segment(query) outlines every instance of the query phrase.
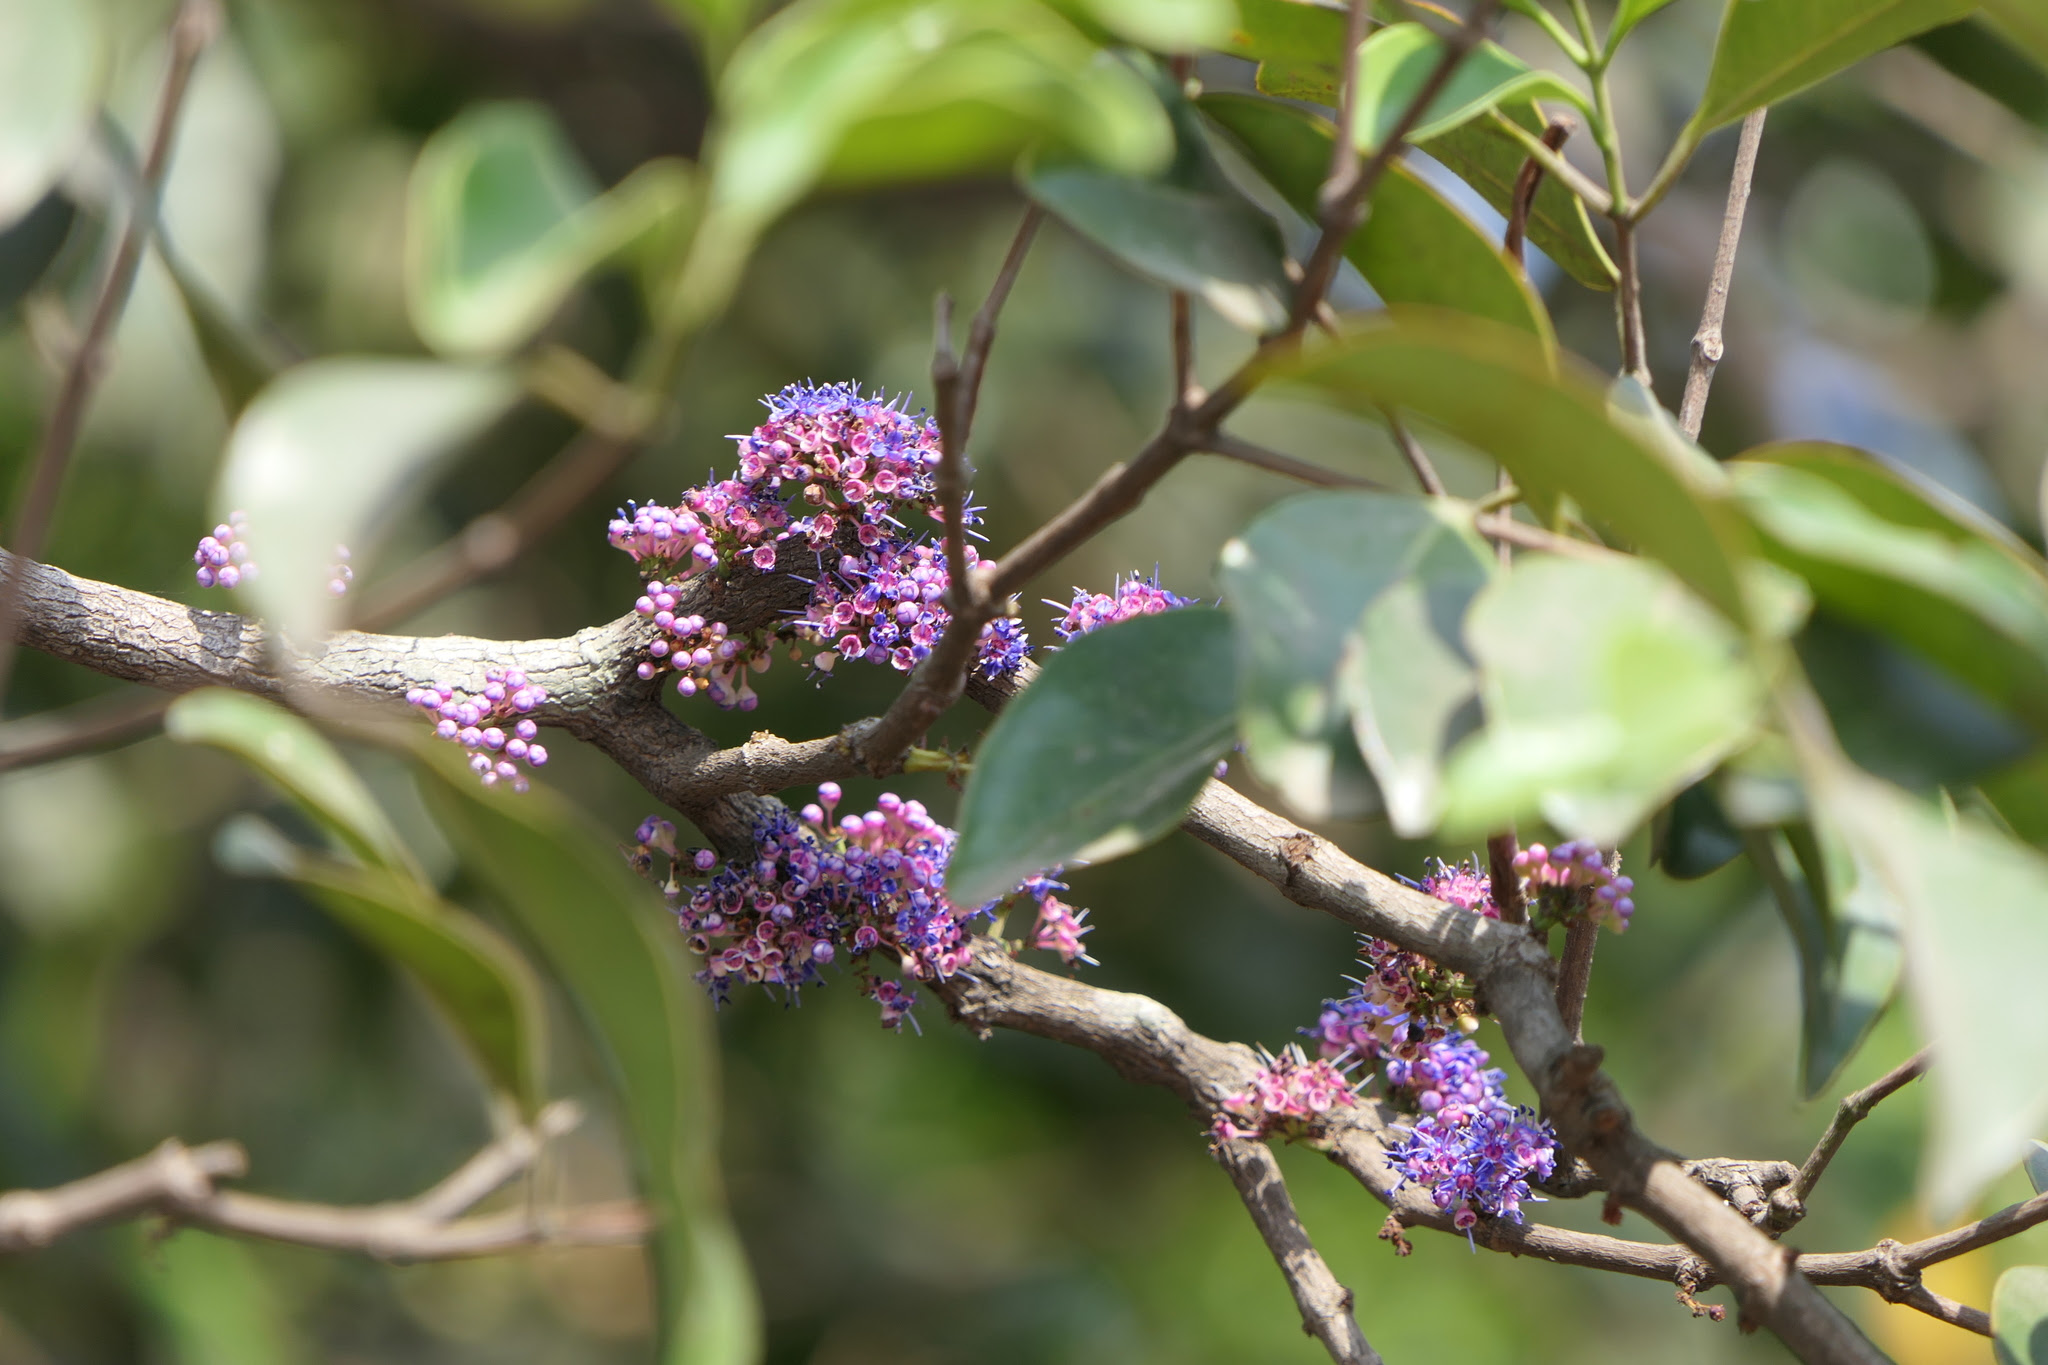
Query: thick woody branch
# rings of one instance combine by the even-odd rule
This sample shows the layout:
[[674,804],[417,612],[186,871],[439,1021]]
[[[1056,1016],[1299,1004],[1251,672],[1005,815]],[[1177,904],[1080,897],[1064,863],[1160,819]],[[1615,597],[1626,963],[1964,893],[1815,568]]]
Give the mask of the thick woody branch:
[[1338,1365],[1381,1365],[1382,1359],[1363,1336],[1352,1314],[1354,1295],[1339,1283],[1311,1242],[1298,1217],[1274,1154],[1264,1142],[1239,1139],[1219,1144],[1215,1155],[1237,1188],[1247,1210],[1286,1279],[1303,1319],[1303,1331],[1316,1337]]
[[581,1116],[573,1105],[557,1104],[543,1110],[532,1128],[516,1127],[478,1152],[447,1180],[412,1201],[359,1207],[343,1207],[286,1201],[216,1188],[216,1182],[246,1175],[248,1158],[238,1143],[217,1141],[193,1149],[169,1139],[147,1156],[54,1189],[0,1193],[0,1254],[36,1250],[89,1225],[148,1215],[213,1232],[331,1250],[353,1251],[395,1261],[442,1260],[486,1255],[530,1246],[638,1243],[650,1231],[647,1215],[637,1203],[619,1202],[566,1210],[528,1208],[464,1217],[478,1202],[533,1166],[548,1140],[572,1128]]
[[1723,327],[1733,270],[1767,109],[1761,107],[1747,115],[1743,121],[1711,278],[1700,324],[1692,343],[1692,356],[1679,414],[1680,426],[1689,437],[1698,438],[1715,369],[1724,355]]

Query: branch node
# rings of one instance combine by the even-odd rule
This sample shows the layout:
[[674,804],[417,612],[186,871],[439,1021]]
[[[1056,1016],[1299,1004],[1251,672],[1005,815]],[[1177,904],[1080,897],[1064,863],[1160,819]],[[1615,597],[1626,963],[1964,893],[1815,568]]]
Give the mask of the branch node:
[[1402,1258],[1412,1255],[1414,1249],[1412,1243],[1405,1235],[1406,1227],[1397,1214],[1390,1212],[1384,1221],[1377,1235],[1378,1239],[1389,1243],[1395,1255]]

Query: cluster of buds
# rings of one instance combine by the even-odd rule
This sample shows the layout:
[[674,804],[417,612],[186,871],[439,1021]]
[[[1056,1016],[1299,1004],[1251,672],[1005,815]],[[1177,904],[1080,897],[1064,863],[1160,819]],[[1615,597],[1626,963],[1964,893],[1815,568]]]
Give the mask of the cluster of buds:
[[[914,982],[947,980],[970,965],[975,923],[993,916],[1011,898],[1031,899],[1039,908],[1041,922],[1072,923],[1077,948],[1080,918],[1051,895],[1061,884],[1040,876],[1026,881],[1011,895],[972,909],[957,907],[944,893],[944,875],[957,835],[932,817],[921,803],[884,793],[873,811],[835,816],[843,791],[829,781],[819,788],[817,800],[795,815],[779,808],[755,827],[752,859],[723,866],[709,849],[677,850],[672,824],[652,818],[641,825],[628,861],[651,875],[657,852],[669,861],[664,887],[687,943],[705,964],[695,977],[722,1004],[736,981],[796,991],[822,981],[820,969],[844,956],[858,969],[864,990],[881,1008],[884,1025],[899,1028],[915,1003]],[[873,968],[894,965],[901,979],[884,978]],[[692,873],[709,879],[684,881]]]
[[470,765],[487,787],[504,781],[520,792],[528,791],[529,781],[518,765],[543,766],[549,760],[546,748],[535,742],[538,724],[529,715],[547,699],[547,691],[517,668],[487,670],[483,689],[473,695],[446,683],[407,691],[407,703],[427,713],[435,721],[435,735],[472,751]]
[[[212,532],[198,540],[193,557],[196,581],[201,588],[234,588],[243,582],[257,577],[258,570],[246,541],[247,521],[245,513],[235,510],[226,522],[216,525]],[[338,544],[334,549],[335,562],[329,566],[328,592],[335,597],[345,595],[354,578],[349,548]]]
[[1532,923],[1542,927],[1588,918],[1618,933],[1626,930],[1633,912],[1633,880],[1619,873],[1619,855],[1606,853],[1588,841],[1570,841],[1551,848],[1535,843],[1515,854],[1514,865],[1519,872]]
[[1118,576],[1111,594],[1092,593],[1076,587],[1071,603],[1064,604],[1047,598],[1045,604],[1064,611],[1063,617],[1053,628],[1064,642],[1093,630],[1140,615],[1156,614],[1176,608],[1194,605],[1199,599],[1181,596],[1161,587],[1156,568],[1152,575],[1143,578],[1135,573],[1127,577]]
[[[944,602],[950,583],[943,553],[905,528],[904,515],[939,516],[933,477],[941,456],[936,426],[850,384],[800,384],[763,399],[770,417],[750,433],[738,437],[738,475],[688,490],[677,507],[628,505],[610,524],[609,542],[633,557],[648,585],[636,607],[660,629],[639,672],[646,678],[672,671],[683,696],[705,692],[721,707],[749,709],[756,697],[745,676],[766,666],[772,632],[734,637],[723,623],[677,612],[680,587],[704,573],[775,569],[789,550],[807,551],[819,568],[808,607],[777,633],[815,648],[820,673],[846,656],[908,672],[926,656],[951,619]],[[1015,669],[1029,651],[1018,622],[1007,619],[984,628],[977,668],[990,675]]]
[[1532,1199],[1529,1180],[1547,1178],[1555,1168],[1556,1142],[1554,1131],[1527,1109],[1508,1102],[1503,1091],[1504,1072],[1485,1066],[1489,1055],[1464,1035],[1452,1035],[1431,1044],[1414,1058],[1389,1060],[1386,1072],[1390,1087],[1409,1096],[1421,1115],[1387,1154],[1389,1165],[1407,1182],[1425,1186],[1434,1203],[1469,1238],[1481,1217],[1522,1221],[1521,1206]]
[[1212,1137],[1219,1142],[1240,1138],[1262,1139],[1276,1133],[1290,1137],[1300,1135],[1308,1125],[1333,1109],[1357,1102],[1357,1087],[1347,1073],[1348,1068],[1326,1058],[1308,1059],[1299,1047],[1291,1044],[1277,1056],[1262,1052],[1260,1068],[1246,1089],[1226,1100],[1211,1124]]

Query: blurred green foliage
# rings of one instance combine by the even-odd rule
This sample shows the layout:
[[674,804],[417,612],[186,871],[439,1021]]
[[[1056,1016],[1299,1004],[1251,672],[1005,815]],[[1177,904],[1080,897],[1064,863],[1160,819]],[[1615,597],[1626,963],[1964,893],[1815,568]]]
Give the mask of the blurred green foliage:
[[[199,603],[187,566],[229,430],[208,341],[223,320],[279,356],[501,352],[535,331],[612,371],[688,297],[643,290],[647,234],[673,245],[698,210],[682,173],[649,186],[648,162],[701,154],[713,88],[726,89],[754,148],[703,191],[733,236],[703,293],[731,295],[721,318],[675,357],[677,417],[646,452],[508,573],[438,604],[407,628],[512,637],[563,634],[623,610],[636,578],[601,535],[612,502],[673,494],[724,462],[758,395],[805,376],[925,392],[933,293],[978,298],[1024,205],[1005,168],[1029,131],[1050,122],[1128,182],[1161,174],[1171,132],[1128,70],[1062,75],[1075,34],[1113,31],[1151,42],[1218,23],[1216,5],[1071,4],[1012,32],[971,4],[944,8],[969,36],[937,69],[904,33],[837,6],[863,40],[853,74],[890,98],[856,109],[798,35],[731,61],[747,7],[710,0],[248,0],[200,66],[163,211],[175,256],[146,263],[47,555],[72,571]],[[983,1043],[929,1015],[923,1036],[883,1034],[868,1003],[837,983],[791,1010],[748,995],[720,1016],[724,1184],[760,1293],[774,1363],[1317,1360],[1263,1247],[1178,1104],[1050,1043],[1004,1035]],[[244,1141],[256,1190],[347,1203],[406,1196],[436,1180],[487,1137],[487,1095],[428,995],[290,884],[231,873],[212,850],[233,815],[253,810],[307,842],[307,818],[225,756],[159,739],[0,778],[0,1188],[57,1183],[133,1155],[167,1135]],[[1706,445],[1727,453],[1770,439],[1849,440],[1884,452],[2037,540],[2048,193],[2043,106],[1980,27],[1944,29],[1774,110]],[[657,1318],[648,1259],[614,1248],[416,1267],[118,1227],[78,1237],[0,1270],[0,1362],[644,1361]],[[1793,945],[1747,863],[1693,882],[1640,871],[1636,929],[1602,946],[1587,1023],[1648,1131],[1689,1152],[1799,1157],[1838,1096],[1909,1053],[1914,1031],[1895,1007],[1830,1092],[1802,1103]],[[1148,434],[1169,386],[1165,296],[1064,227],[1045,232],[1006,315],[977,430],[978,490],[999,549],[1066,503]],[[1777,1359],[1774,1342],[1687,1320],[1664,1286],[1473,1254],[1442,1238],[1397,1261],[1376,1238],[1378,1208],[1314,1154],[1282,1154],[1304,1217],[1388,1358],[1499,1362]],[[1207,1033],[1279,1046],[1343,983],[1348,936],[1181,835],[1072,877],[1105,985],[1152,993]],[[93,151],[63,181],[77,213],[41,209],[0,237],[0,480],[19,486],[52,380],[105,252],[122,166]],[[1026,597],[1157,563],[1171,588],[1215,596],[1218,550],[1290,485],[1200,457]],[[562,193],[528,209],[514,238],[407,267],[407,194],[421,147],[469,129],[498,101],[523,101],[447,192],[483,195],[490,153],[546,165]],[[162,0],[98,0],[112,42],[99,71],[64,44],[0,44],[1,97],[78,118],[100,88],[131,146],[141,140],[161,65]],[[1915,1086],[1877,1112],[1831,1169],[1801,1245],[1842,1248],[1927,1232],[1912,1204],[1925,1098]],[[1632,163],[1654,165],[1707,89],[1717,5],[1622,3],[1640,26],[1610,72]],[[1645,232],[1646,308],[1659,391],[1674,397],[1720,212],[1729,143],[1712,138]],[[569,419],[528,403],[460,450],[424,500],[386,526],[373,580],[497,504],[570,436]],[[626,1134],[666,1118],[607,1105],[605,1034],[573,1016],[574,984],[552,989],[549,1092],[583,1097],[597,1112],[548,1167],[551,1196],[602,1199],[636,1187]],[[1396,485],[1407,475],[1380,426],[1276,390],[1241,414],[1243,435]],[[768,675],[755,717],[691,709],[690,720],[730,744],[761,722],[803,738],[886,706],[894,676],[846,667],[823,689],[787,669]],[[1710,596],[1729,571],[1671,524],[1700,514],[1664,458],[1618,462],[1610,524],[1643,524]],[[478,895],[404,763],[373,747],[347,749],[426,877],[457,900]],[[563,741],[547,782],[622,838],[649,802],[600,757]],[[1539,259],[1533,268],[1562,344],[1612,369],[1611,303]],[[1854,1290],[1840,1293],[1902,1361],[1984,1360],[1989,1347]],[[964,136],[917,144],[940,184],[887,184],[872,149],[910,137],[940,96],[979,107]],[[16,717],[114,691],[85,671],[29,656],[7,701]],[[1933,1286],[1983,1305],[1995,1268],[2048,1254],[2039,1232],[1945,1267]],[[1741,72],[1732,39],[1715,58],[1705,130],[1797,76]],[[1590,393],[1546,410],[1558,463],[1619,440]],[[1399,841],[1377,820],[1319,826],[1393,871],[1471,850]],[[1917,717],[1968,710],[1906,662],[1862,692]],[[1604,278],[1584,219],[1540,204],[1535,244],[1559,249],[1572,276]],[[1429,441],[1454,493],[1487,492],[1494,466],[1446,433]],[[1266,28],[1231,45],[1280,78],[1328,80]],[[1250,345],[1223,317],[1198,315],[1201,372],[1219,377]],[[1213,92],[1252,89],[1248,62],[1212,57],[1198,71]],[[1421,166],[1413,189],[1485,218],[1473,194]],[[1345,307],[1394,290],[1361,260],[1337,285]],[[1846,567],[1841,613],[1867,620],[1876,571]],[[949,818],[957,798],[936,775],[891,783]],[[1802,639],[1802,655],[1861,647],[1845,621]],[[1499,65],[1540,57],[1541,38],[1516,20]],[[0,188],[0,208],[33,204],[55,173]],[[1592,1228],[1597,1207],[1547,1204],[1539,1218]],[[1461,392],[1445,378],[1436,420],[1458,433]],[[1450,134],[1438,151],[1468,169],[1487,153]],[[68,3],[0,6],[63,27]],[[964,711],[940,735],[964,744],[986,723]],[[578,293],[563,278],[598,259],[613,265]],[[1903,758],[1879,707],[1871,750]],[[817,182],[835,188],[773,222]]]

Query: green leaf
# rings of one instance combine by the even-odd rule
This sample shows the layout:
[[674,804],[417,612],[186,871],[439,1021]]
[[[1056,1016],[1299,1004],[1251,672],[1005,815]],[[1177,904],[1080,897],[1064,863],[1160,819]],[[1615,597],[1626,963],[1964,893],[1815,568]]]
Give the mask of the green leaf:
[[1743,836],[1727,817],[1709,779],[1687,786],[1661,813],[1654,827],[1652,859],[1671,877],[1682,880],[1698,879],[1720,869],[1744,851]]
[[403,505],[404,497],[439,461],[478,434],[509,407],[518,392],[516,381],[502,370],[417,360],[343,357],[311,361],[287,371],[256,397],[235,424],[215,493],[217,515],[240,509],[248,514],[247,542],[260,571],[240,587],[268,624],[300,649],[312,646],[332,628],[340,609],[329,589],[337,545],[351,548],[359,568],[370,545]]
[[1341,78],[1347,24],[1344,10],[1303,0],[1239,0],[1239,23],[1221,46],[1230,54],[1260,63],[1255,76],[1256,89],[1267,94],[1335,106]]
[[427,761],[429,805],[474,874],[487,885],[563,986],[586,1024],[619,1094],[637,1164],[641,1196],[652,1212],[661,1360],[668,1365],[750,1365],[759,1352],[760,1326],[751,1277],[725,1208],[718,1167],[719,1118],[715,1047],[710,1008],[674,924],[651,887],[627,868],[616,847],[554,792],[540,785],[523,795],[481,787],[454,752]]
[[[1485,233],[1405,166],[1394,162],[1375,189],[1366,221],[1346,243],[1345,254],[1384,301],[1438,306],[1489,318],[1554,343],[1549,316],[1526,276]],[[1198,106],[1237,142],[1250,162],[1303,217],[1315,219],[1319,189],[1328,167],[1335,127],[1317,116],[1273,100],[1235,93],[1202,95]]]
[[259,1254],[250,1244],[196,1230],[176,1230],[172,1236],[138,1226],[120,1233],[128,1279],[154,1322],[159,1349],[150,1356],[175,1361],[179,1365],[295,1365],[314,1358],[293,1321],[292,1306],[266,1271]]
[[1977,8],[1978,0],[1728,0],[1702,99],[1683,136],[1695,137],[1741,118],[1751,110],[1783,100],[1877,52],[1931,28],[1962,19]]
[[[1466,57],[1411,131],[1409,139],[1419,146],[1494,109],[1538,97],[1560,99],[1590,113],[1589,105],[1576,89],[1552,73],[1533,68],[1494,43],[1484,41]],[[1405,21],[1379,29],[1363,45],[1355,138],[1361,151],[1372,151],[1385,141],[1426,84],[1443,56],[1446,41],[1419,23]]]
[[231,420],[239,415],[262,389],[284,368],[274,349],[232,313],[210,286],[190,269],[182,254],[159,240],[156,255],[170,277],[189,320],[203,360],[225,412]]
[[[1412,838],[1432,828],[1440,812],[1440,767],[1456,715],[1476,698],[1476,679],[1459,634],[1466,606],[1492,573],[1493,559],[1468,528],[1470,505],[1448,500],[1366,492],[1304,494],[1267,510],[1222,550],[1222,578],[1236,640],[1240,722],[1250,767],[1308,819],[1367,813],[1383,800],[1397,832]],[[1357,769],[1362,753],[1376,784]]]
[[[1546,176],[1540,183],[1527,218],[1527,238],[1577,282],[1597,290],[1612,290],[1620,276],[1594,229],[1584,203],[1554,177]],[[1415,145],[1460,177],[1504,216],[1512,211],[1515,181],[1528,158],[1526,148],[1490,118],[1466,123]],[[1497,114],[1540,136],[1547,123],[1539,105],[1529,99],[1506,103]]]
[[13,225],[43,200],[85,146],[100,94],[106,57],[98,3],[81,0],[0,0],[0,230]]
[[1984,13],[1993,25],[2017,46],[2023,49],[2041,66],[2048,67],[2048,7],[2035,0],[1984,0]]
[[1031,197],[1131,269],[1165,286],[1200,296],[1233,324],[1252,332],[1269,332],[1286,321],[1293,288],[1286,269],[1286,248],[1275,222],[1238,192],[1213,157],[1197,114],[1171,82],[1160,77],[1153,86],[1175,129],[1175,158],[1160,176],[1144,177],[1117,174],[1071,162],[1034,158],[1023,168],[1024,187]]
[[4,318],[36,286],[61,251],[76,218],[75,205],[59,191],[53,190],[10,227],[0,228],[0,318]]
[[2048,753],[2038,753],[2027,761],[1979,782],[1978,790],[2020,839],[2048,851]]
[[2022,1164],[2030,1185],[2036,1195],[2048,1192],[2048,1146],[2037,1139],[2029,1139],[2027,1153]]
[[2024,1155],[2026,1140],[2048,1120],[2048,994],[2024,988],[2024,965],[2048,957],[2048,857],[1967,817],[1931,808],[1884,784],[1841,767],[1809,778],[1819,804],[1859,860],[1873,871],[1886,896],[1900,907],[1905,942],[1907,984],[1923,1029],[1940,1036],[1943,1063],[1929,1074],[1935,1089],[1923,1187],[1937,1221],[1955,1216]]
[[178,742],[210,745],[235,755],[281,788],[330,835],[334,843],[362,862],[418,880],[418,863],[363,782],[332,745],[306,721],[266,699],[222,688],[207,688],[186,694],[173,703],[165,716],[165,733]]
[[949,894],[960,905],[980,905],[1006,893],[1025,877],[1067,862],[1108,860],[1141,847],[1174,829],[1236,736],[1236,700],[1229,617],[1215,608],[1187,607],[1129,620],[1079,636],[1046,661],[1035,681],[1006,706],[980,745],[960,808],[960,836],[946,873]]
[[1156,52],[1183,53],[1222,46],[1229,41],[1240,17],[1235,0],[1054,0],[1061,9],[1078,12],[1122,41]]
[[1753,452],[1729,466],[1737,493],[1769,556],[1806,579],[1820,605],[1908,646],[2042,732],[2048,734],[2048,575],[2001,530],[1995,533],[1923,495],[1869,461],[1801,445]]
[[2002,1273],[1994,1290],[1991,1313],[1992,1334],[1998,1365],[2048,1365],[2048,1266],[2015,1266]]
[[416,331],[435,350],[457,357],[499,356],[522,344],[553,316],[576,283],[590,270],[657,225],[688,213],[691,195],[689,174],[680,162],[651,162],[601,197],[552,114],[535,103],[499,103],[473,106],[434,134],[422,149],[408,186],[406,278],[408,309]]
[[659,0],[660,7],[676,19],[684,28],[697,36],[705,51],[707,65],[715,70],[722,64],[744,31],[755,10],[765,7],[760,0]]
[[1607,41],[1608,50],[1616,48],[1627,34],[1641,21],[1669,4],[1672,0],[1622,0],[1617,7]]
[[1396,310],[1392,316],[1355,326],[1334,344],[1272,370],[1273,377],[1304,386],[1336,405],[1376,419],[1384,407],[1406,408],[1504,463],[1539,515],[1549,520],[1566,494],[1596,519],[1671,567],[1694,591],[1738,622],[1751,615],[1732,556],[1745,546],[1743,530],[1720,473],[1645,431],[1645,425],[1610,411],[1605,382],[1567,363],[1561,374],[1531,339],[1476,319]]
[[1484,833],[1537,814],[1568,835],[1613,847],[1676,793],[1708,772],[1756,730],[1762,685],[1734,629],[1652,562],[1622,556],[1592,561],[1527,554],[1477,597],[1466,620],[1466,639],[1480,667],[1487,726],[1452,753],[1446,826],[1451,833]]
[[1761,871],[1794,941],[1799,963],[1802,1005],[1801,1087],[1804,1098],[1813,1098],[1828,1087],[1864,1041],[1896,989],[1902,965],[1898,909],[1872,871],[1833,833],[1802,823],[1779,830],[1749,830],[1743,836],[1754,865]]

